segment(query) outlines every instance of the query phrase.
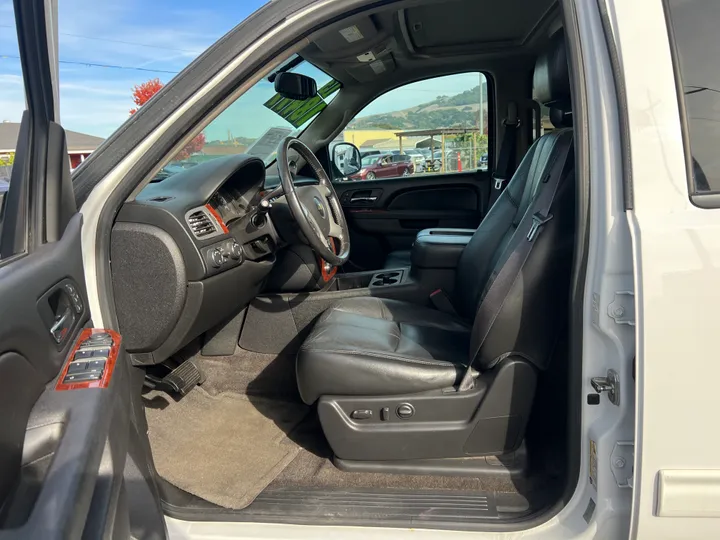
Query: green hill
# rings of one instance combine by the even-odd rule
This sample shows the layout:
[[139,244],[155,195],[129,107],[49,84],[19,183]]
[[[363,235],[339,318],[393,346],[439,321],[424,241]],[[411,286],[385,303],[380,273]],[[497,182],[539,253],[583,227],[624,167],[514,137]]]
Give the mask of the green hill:
[[[480,87],[478,86],[451,96],[442,95],[429,102],[416,106],[392,112],[370,115],[356,118],[348,125],[348,129],[415,129],[461,127],[477,127],[479,120],[479,113]],[[483,116],[486,124],[487,110]]]

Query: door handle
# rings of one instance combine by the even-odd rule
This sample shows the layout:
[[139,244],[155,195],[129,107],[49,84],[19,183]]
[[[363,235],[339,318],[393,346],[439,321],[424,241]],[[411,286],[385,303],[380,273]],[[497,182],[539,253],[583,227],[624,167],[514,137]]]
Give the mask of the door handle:
[[355,196],[350,199],[351,204],[352,203],[359,202],[374,202],[379,198],[376,196]]
[[74,322],[74,314],[71,308],[68,306],[63,313],[59,316],[51,327],[50,332],[52,336],[57,343],[61,343]]

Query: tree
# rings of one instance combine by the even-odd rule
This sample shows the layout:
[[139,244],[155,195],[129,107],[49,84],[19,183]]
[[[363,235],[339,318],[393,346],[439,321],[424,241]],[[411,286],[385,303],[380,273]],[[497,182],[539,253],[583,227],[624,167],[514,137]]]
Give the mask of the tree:
[[12,153],[0,155],[0,166],[12,166],[14,162],[15,155],[14,152],[10,152]]
[[[158,78],[154,78],[139,85],[134,86],[132,91],[133,101],[137,106],[129,111],[130,115],[134,114],[163,87],[163,83]],[[204,133],[200,133],[195,137],[175,156],[173,160],[179,161],[187,159],[193,154],[201,151],[205,145],[206,141]]]

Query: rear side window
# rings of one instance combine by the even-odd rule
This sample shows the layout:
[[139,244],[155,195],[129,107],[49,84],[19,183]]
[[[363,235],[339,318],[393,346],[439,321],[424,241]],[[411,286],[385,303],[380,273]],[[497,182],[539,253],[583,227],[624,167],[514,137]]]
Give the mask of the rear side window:
[[720,107],[720,3],[716,0],[667,0],[667,13],[675,48],[676,69],[679,73],[681,90],[685,108],[686,137],[689,144],[691,164],[691,194],[720,193]]
[[[0,41],[2,48],[0,59],[0,242],[2,242],[2,236],[3,225],[7,219],[9,229],[11,222],[21,210],[20,206],[27,202],[16,198],[12,203],[10,195],[12,174],[20,128],[21,119],[26,107],[24,81],[21,66],[18,38],[12,3],[7,4],[8,9],[3,12],[0,4],[0,12],[4,14],[0,36]],[[0,245],[0,258],[14,253],[15,249],[6,242],[4,246]],[[19,183],[14,189],[20,189]]]

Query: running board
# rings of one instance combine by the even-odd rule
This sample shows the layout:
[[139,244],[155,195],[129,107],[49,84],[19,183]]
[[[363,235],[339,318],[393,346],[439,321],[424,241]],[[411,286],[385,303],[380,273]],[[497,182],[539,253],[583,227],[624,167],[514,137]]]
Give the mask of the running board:
[[403,522],[408,525],[418,525],[425,522],[459,522],[474,523],[499,519],[499,513],[495,493],[481,492],[453,492],[447,493],[427,491],[418,491],[342,490],[288,489],[265,491],[245,510],[250,510],[258,519],[261,515],[281,512],[288,515],[303,513],[331,516],[337,520],[367,518],[373,516],[384,524],[390,522]]

